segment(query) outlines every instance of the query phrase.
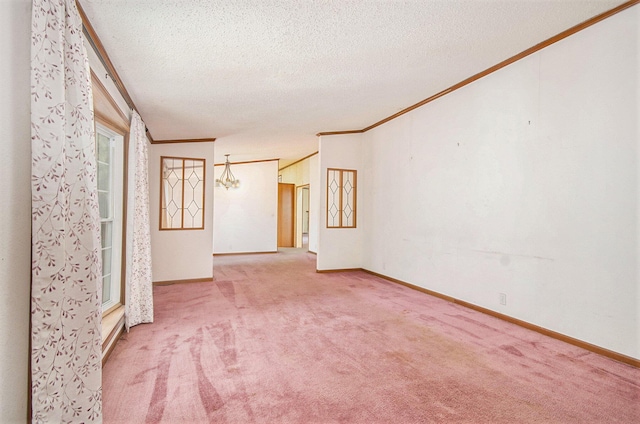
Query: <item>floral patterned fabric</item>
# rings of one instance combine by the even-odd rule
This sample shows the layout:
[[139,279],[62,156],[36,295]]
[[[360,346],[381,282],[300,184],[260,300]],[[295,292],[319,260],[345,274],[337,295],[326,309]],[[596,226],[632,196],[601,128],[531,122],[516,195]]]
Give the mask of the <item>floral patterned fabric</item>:
[[133,109],[132,113],[130,141],[134,152],[132,163],[135,170],[135,174],[130,186],[134,191],[133,205],[129,205],[128,220],[128,232],[127,236],[125,321],[127,330],[136,324],[153,322],[153,305],[150,234],[149,202],[148,159],[148,143],[145,131],[145,126],[137,112]]
[[31,303],[32,325],[31,335],[32,343],[31,358],[32,422],[39,423],[102,422],[101,385],[101,273],[100,232],[94,145],[92,99],[88,61],[83,42],[82,25],[74,0],[32,0],[31,88],[32,170],[32,296]]

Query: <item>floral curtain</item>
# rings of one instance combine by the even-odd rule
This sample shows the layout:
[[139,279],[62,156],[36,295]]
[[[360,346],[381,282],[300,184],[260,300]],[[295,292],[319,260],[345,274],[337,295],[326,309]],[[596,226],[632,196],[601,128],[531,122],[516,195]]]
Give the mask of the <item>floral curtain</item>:
[[32,170],[32,236],[31,363],[32,421],[36,423],[101,422],[101,276],[100,233],[93,123],[92,98],[88,61],[83,42],[82,25],[74,0],[32,0],[31,88]]
[[137,112],[133,109],[130,128],[131,158],[130,162],[133,166],[133,178],[130,171],[130,188],[133,192],[133,198],[128,207],[128,222],[126,262],[125,323],[127,330],[136,324],[153,322],[153,303],[151,261],[149,202],[148,161],[148,142],[146,137],[145,126]]

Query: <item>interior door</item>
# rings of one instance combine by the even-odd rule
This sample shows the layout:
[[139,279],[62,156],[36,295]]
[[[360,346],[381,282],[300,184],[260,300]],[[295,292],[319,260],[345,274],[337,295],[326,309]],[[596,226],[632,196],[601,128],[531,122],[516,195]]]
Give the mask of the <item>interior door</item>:
[[279,183],[278,186],[278,247],[294,247],[295,239],[294,234],[295,184]]

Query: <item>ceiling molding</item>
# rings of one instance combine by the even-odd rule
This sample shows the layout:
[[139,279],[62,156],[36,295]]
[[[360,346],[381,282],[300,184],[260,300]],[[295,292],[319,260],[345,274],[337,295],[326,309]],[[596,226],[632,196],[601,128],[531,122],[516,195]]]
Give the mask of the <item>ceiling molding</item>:
[[174,139],[156,140],[152,140],[151,144],[162,144],[183,143],[196,143],[211,142],[215,142],[217,138],[202,138],[200,139]]
[[[248,164],[264,162],[278,161],[281,159],[275,158],[274,159],[256,160],[248,161],[230,162],[229,161],[230,165],[235,165]],[[218,164],[214,164],[214,166],[223,166],[227,163],[216,163]]]
[[614,15],[636,5],[640,4],[640,0],[630,0],[616,7],[574,26],[503,61],[456,84],[394,114],[360,130],[320,132],[316,136],[325,136],[364,133],[437,99],[482,78],[528,56],[581,31]]
[[315,135],[317,136],[323,136],[336,135],[353,134],[362,133],[366,130],[362,129],[364,130],[352,130],[340,131],[320,132]]
[[283,170],[299,163],[319,153],[317,150],[316,152],[315,152],[293,162],[292,163],[287,165],[282,168],[279,169],[279,172]]

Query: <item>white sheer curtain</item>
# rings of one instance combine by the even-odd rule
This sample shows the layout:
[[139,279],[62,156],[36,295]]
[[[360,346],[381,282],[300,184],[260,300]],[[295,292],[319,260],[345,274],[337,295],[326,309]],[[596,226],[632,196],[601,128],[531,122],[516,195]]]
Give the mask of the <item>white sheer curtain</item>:
[[32,168],[32,242],[31,359],[32,421],[36,423],[101,422],[101,275],[100,230],[94,145],[92,99],[88,61],[83,41],[82,24],[74,0],[32,0],[31,86]]
[[130,192],[127,216],[126,271],[125,322],[127,329],[137,324],[153,322],[153,304],[150,235],[149,204],[148,157],[148,141],[146,137],[145,126],[137,112],[133,109],[130,128],[129,194]]

